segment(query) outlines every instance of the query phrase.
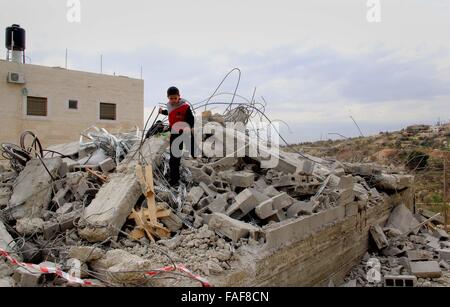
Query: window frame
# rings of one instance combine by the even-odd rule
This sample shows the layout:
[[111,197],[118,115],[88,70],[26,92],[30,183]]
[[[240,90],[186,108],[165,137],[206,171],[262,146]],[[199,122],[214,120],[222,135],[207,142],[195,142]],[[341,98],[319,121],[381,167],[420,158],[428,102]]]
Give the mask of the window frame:
[[[43,97],[27,95],[25,98],[25,116],[31,118],[47,118],[49,113],[49,101],[48,97]],[[29,100],[30,98],[39,99],[45,100],[45,115],[41,115],[29,114]]]
[[[118,120],[117,103],[104,102],[100,102],[99,105],[99,114],[98,118],[100,121],[107,122],[114,122]],[[112,119],[102,118],[102,105],[113,105],[114,107],[114,119]]]

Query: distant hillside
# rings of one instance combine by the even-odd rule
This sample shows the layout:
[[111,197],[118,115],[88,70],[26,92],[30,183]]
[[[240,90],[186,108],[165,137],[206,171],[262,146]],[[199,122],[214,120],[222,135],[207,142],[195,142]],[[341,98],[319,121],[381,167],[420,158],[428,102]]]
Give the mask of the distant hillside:
[[[416,201],[420,203],[441,203],[443,196],[443,166],[442,151],[448,151],[450,142],[450,124],[438,126],[414,125],[397,132],[383,132],[375,136],[323,141],[303,143],[289,146],[287,150],[298,150],[318,157],[331,158],[347,162],[368,162],[377,163],[416,175]],[[438,210],[439,205],[428,205],[430,209]]]

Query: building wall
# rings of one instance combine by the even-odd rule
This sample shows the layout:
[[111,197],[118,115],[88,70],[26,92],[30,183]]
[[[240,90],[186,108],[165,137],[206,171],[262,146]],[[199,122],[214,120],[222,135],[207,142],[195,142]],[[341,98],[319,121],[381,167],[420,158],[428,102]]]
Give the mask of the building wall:
[[[21,132],[28,130],[33,131],[39,138],[45,147],[50,145],[78,141],[80,132],[94,125],[104,128],[111,132],[129,131],[136,127],[142,128],[143,124],[144,100],[144,81],[120,76],[112,76],[55,68],[34,65],[13,63],[0,60],[0,143],[8,142],[18,144]],[[28,96],[47,97],[47,117],[26,116],[26,97],[23,93],[25,88]],[[100,102],[117,104],[116,111],[117,120],[113,121],[99,120],[99,114]],[[25,75],[26,84],[12,84],[7,82],[8,72],[17,72]],[[70,110],[67,103],[71,99],[78,100],[78,110]]]

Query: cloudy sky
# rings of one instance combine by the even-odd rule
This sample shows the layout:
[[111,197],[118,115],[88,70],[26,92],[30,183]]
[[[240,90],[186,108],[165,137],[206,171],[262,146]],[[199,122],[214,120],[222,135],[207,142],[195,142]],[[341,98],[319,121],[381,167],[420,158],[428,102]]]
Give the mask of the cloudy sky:
[[[65,49],[69,49],[69,68],[96,72],[100,71],[100,54],[103,54],[103,73],[125,75],[139,78],[142,65],[145,82],[145,98],[146,112],[159,103],[165,102],[165,90],[172,85],[180,86],[185,97],[192,102],[201,101],[210,95],[227,72],[236,66],[242,70],[242,77],[239,94],[251,98],[255,86],[257,98],[263,96],[268,103],[267,112],[272,119],[282,119],[289,124],[291,131],[283,130],[290,143],[330,137],[329,133],[338,133],[348,136],[355,136],[359,133],[349,116],[355,118],[365,135],[397,129],[413,123],[431,123],[450,120],[450,0],[381,0],[381,22],[371,24],[367,19],[367,0],[160,0],[129,0],[125,1],[81,0],[81,22],[70,23],[67,18],[68,0],[0,0],[0,28],[16,23],[27,29],[28,55],[32,64],[64,67]],[[220,91],[233,91],[238,76],[232,75]],[[225,96],[218,101],[230,101]]]

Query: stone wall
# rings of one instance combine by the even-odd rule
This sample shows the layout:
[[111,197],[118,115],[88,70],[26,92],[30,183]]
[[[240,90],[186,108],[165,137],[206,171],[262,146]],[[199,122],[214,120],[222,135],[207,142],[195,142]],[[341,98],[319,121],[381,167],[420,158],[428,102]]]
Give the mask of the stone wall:
[[[369,246],[369,229],[371,225],[378,224],[384,225],[392,210],[399,200],[406,200],[410,199],[411,190],[407,190],[397,197],[386,197],[382,204],[369,208],[361,210],[354,214],[350,213],[343,217],[332,221],[330,216],[340,216],[325,211],[317,215],[322,215],[318,217],[311,216],[306,219],[285,223],[282,227],[266,231],[267,242],[264,246],[257,248],[247,248],[238,257],[239,264],[233,264],[233,269],[225,275],[209,278],[217,286],[327,286],[330,280],[336,285],[342,284],[344,278],[351,269],[361,261]],[[283,237],[289,240],[282,241]]]

